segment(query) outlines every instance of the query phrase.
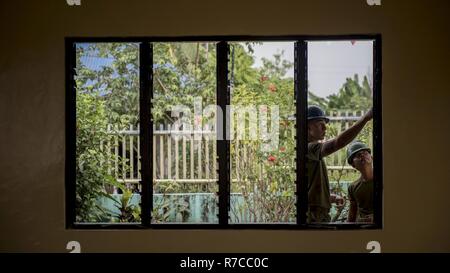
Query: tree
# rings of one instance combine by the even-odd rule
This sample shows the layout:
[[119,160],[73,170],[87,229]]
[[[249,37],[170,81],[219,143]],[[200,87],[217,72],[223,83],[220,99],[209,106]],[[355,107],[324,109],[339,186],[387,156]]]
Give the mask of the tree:
[[139,49],[138,44],[132,43],[93,43],[91,44],[83,44],[77,47],[77,94],[85,93],[94,96],[98,99],[104,101],[106,109],[106,118],[110,124],[132,124],[137,125],[139,118]]
[[216,105],[216,88],[215,69],[216,71],[215,49],[211,43],[153,43],[154,71],[153,94],[154,92],[152,115],[155,123],[172,123],[173,119],[170,115],[173,106],[180,105],[184,105],[192,109],[194,108],[194,98],[201,97],[204,105],[212,104]]
[[367,78],[365,75],[361,86],[359,82],[358,74],[355,74],[353,79],[347,78],[345,82],[337,94],[333,94],[327,97],[328,101],[328,110],[368,110],[372,105],[372,91]]
[[329,108],[328,104],[329,104],[328,100],[325,98],[320,97],[314,94],[313,92],[309,91],[308,92],[308,104],[310,105],[314,105],[318,106],[323,109],[327,109]]

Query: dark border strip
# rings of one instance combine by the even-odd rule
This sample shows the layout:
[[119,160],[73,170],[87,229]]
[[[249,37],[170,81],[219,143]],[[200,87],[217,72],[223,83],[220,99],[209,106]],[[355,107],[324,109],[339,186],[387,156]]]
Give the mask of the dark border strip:
[[308,86],[307,65],[307,42],[303,40],[296,41],[295,51],[296,55],[295,62],[295,75],[296,109],[296,181],[297,189],[296,193],[297,199],[297,224],[306,225],[306,215],[308,207],[308,197],[307,174],[306,165],[307,143],[307,118],[305,114],[301,114],[307,112],[307,90]]
[[65,39],[65,61],[66,65],[65,69],[66,85],[65,93],[66,99],[65,107],[66,107],[65,127],[66,147],[65,153],[66,157],[65,164],[65,178],[66,194],[65,192],[66,200],[65,206],[66,216],[66,228],[72,228],[76,220],[76,213],[75,209],[76,201],[76,85],[75,78],[76,70],[75,72],[76,62],[76,50],[75,43],[69,39]]
[[152,171],[153,166],[151,160],[153,141],[152,134],[151,101],[153,91],[152,84],[152,78],[153,74],[152,67],[153,60],[152,55],[152,47],[150,43],[144,42],[139,44],[139,58],[140,62],[139,67],[140,91],[140,129],[141,161],[141,180],[140,182],[142,187],[141,196],[141,221],[144,226],[150,226],[151,220],[151,215],[153,202]]
[[234,41],[287,41],[296,41],[300,40],[313,41],[326,41],[349,40],[373,40],[377,34],[345,34],[341,35],[288,35],[254,36],[248,35],[238,36],[234,35],[224,36],[166,36],[144,37],[115,37],[111,36],[99,37],[69,37],[79,42],[202,42],[225,41],[229,42]]
[[216,115],[217,119],[217,154],[219,162],[219,171],[218,169],[219,179],[219,205],[219,226],[225,227],[228,223],[229,201],[230,196],[229,151],[229,130],[227,130],[228,116],[227,105],[229,105],[229,93],[228,70],[228,62],[229,50],[227,42],[223,41],[217,44],[217,68],[216,66],[217,78],[216,80],[217,84],[217,104],[222,110],[222,118],[220,115]]
[[373,122],[373,137],[374,171],[374,221],[378,228],[382,229],[383,223],[382,219],[383,215],[383,175],[382,152],[383,143],[382,124],[382,94],[381,90],[382,76],[382,50],[381,35],[376,35],[373,48],[373,73],[374,77],[373,90],[373,109],[374,113]]
[[[248,229],[261,230],[340,230],[363,229],[380,229],[374,224],[358,224],[354,223],[334,224],[319,224],[299,225],[295,223],[258,223],[250,224],[246,223],[240,224],[229,224],[225,226],[215,223],[196,224],[182,223],[165,223],[163,224],[151,224],[151,229],[195,229],[199,230],[210,229],[223,229],[244,230]],[[79,229],[149,229],[149,227],[142,224],[124,223],[117,224],[105,223],[78,223],[74,224],[74,228]]]

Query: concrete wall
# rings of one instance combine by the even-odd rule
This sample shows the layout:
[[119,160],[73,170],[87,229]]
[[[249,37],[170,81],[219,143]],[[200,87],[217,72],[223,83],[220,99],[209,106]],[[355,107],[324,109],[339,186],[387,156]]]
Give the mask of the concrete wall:
[[[406,0],[382,1],[382,7],[369,7],[364,0],[331,1],[319,0],[238,1],[234,0],[165,1],[83,0],[81,7],[70,7],[63,1],[4,1],[0,2],[0,229],[0,252],[65,252],[66,242],[78,239],[84,252],[320,252],[365,252],[366,242],[380,240],[383,252],[450,252],[450,175],[448,158],[450,133],[450,92],[447,79],[450,72],[450,22],[448,15],[450,4],[447,0],[421,1]],[[341,34],[360,34],[381,32],[383,40],[383,84],[384,222],[384,230],[362,231],[200,230],[65,230],[65,89],[64,36],[148,36],[227,35]]]

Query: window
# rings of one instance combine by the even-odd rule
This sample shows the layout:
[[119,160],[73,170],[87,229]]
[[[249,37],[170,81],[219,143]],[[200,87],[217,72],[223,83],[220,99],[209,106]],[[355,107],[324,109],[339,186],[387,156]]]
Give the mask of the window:
[[174,43],[153,43],[153,90],[152,117],[154,125],[153,130],[153,212],[152,223],[218,223],[218,199],[216,193],[218,189],[216,166],[217,168],[216,137],[214,113],[216,102],[216,62],[214,58],[216,54],[216,43],[202,43],[198,42],[182,43]]
[[[73,228],[266,228],[280,229],[331,228],[381,228],[382,199],[381,108],[381,38],[378,34],[346,36],[235,37],[165,38],[66,38],[66,86],[67,90],[66,201],[67,226]],[[346,146],[334,147],[331,140],[347,130]],[[373,119],[367,118],[373,111]]]
[[295,122],[292,118],[295,114],[294,89],[294,42],[235,42],[230,44],[229,60],[231,109],[230,168],[231,172],[230,217],[230,223],[238,224],[243,223],[270,223],[274,224],[295,223],[296,208],[295,203]]
[[[321,107],[330,120],[327,126],[327,132],[323,141],[324,142],[335,137],[353,125],[368,111],[373,107],[373,40],[345,40],[343,41],[308,41],[308,106],[312,105]],[[331,203],[330,218],[331,222],[341,222],[346,221],[351,210],[350,205],[354,200],[352,189],[348,187],[362,175],[347,162],[346,149],[341,149],[325,157],[329,182],[328,187],[332,195],[343,197],[344,204]],[[373,124],[370,120],[354,140],[367,145],[368,149],[373,150]],[[318,195],[318,192],[309,192],[313,195]],[[362,217],[358,217],[358,221],[363,221]],[[374,191],[368,186],[366,190]]]
[[139,207],[140,197],[139,193],[140,169],[140,161],[135,155],[139,155],[139,45],[135,43],[79,43],[75,45],[76,54],[75,81],[74,90],[76,98],[76,147],[75,151],[76,157],[75,174],[76,182],[76,216],[75,221],[79,223],[102,222],[130,222],[135,223],[140,221],[140,211]]

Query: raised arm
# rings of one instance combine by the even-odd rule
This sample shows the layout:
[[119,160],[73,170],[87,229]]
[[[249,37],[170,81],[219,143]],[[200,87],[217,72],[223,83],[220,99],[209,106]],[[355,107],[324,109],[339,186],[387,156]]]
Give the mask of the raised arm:
[[325,157],[341,149],[351,142],[359,133],[364,127],[366,123],[372,119],[373,115],[373,109],[370,109],[367,113],[360,118],[355,124],[334,138],[325,142],[322,146],[321,153],[321,157]]

